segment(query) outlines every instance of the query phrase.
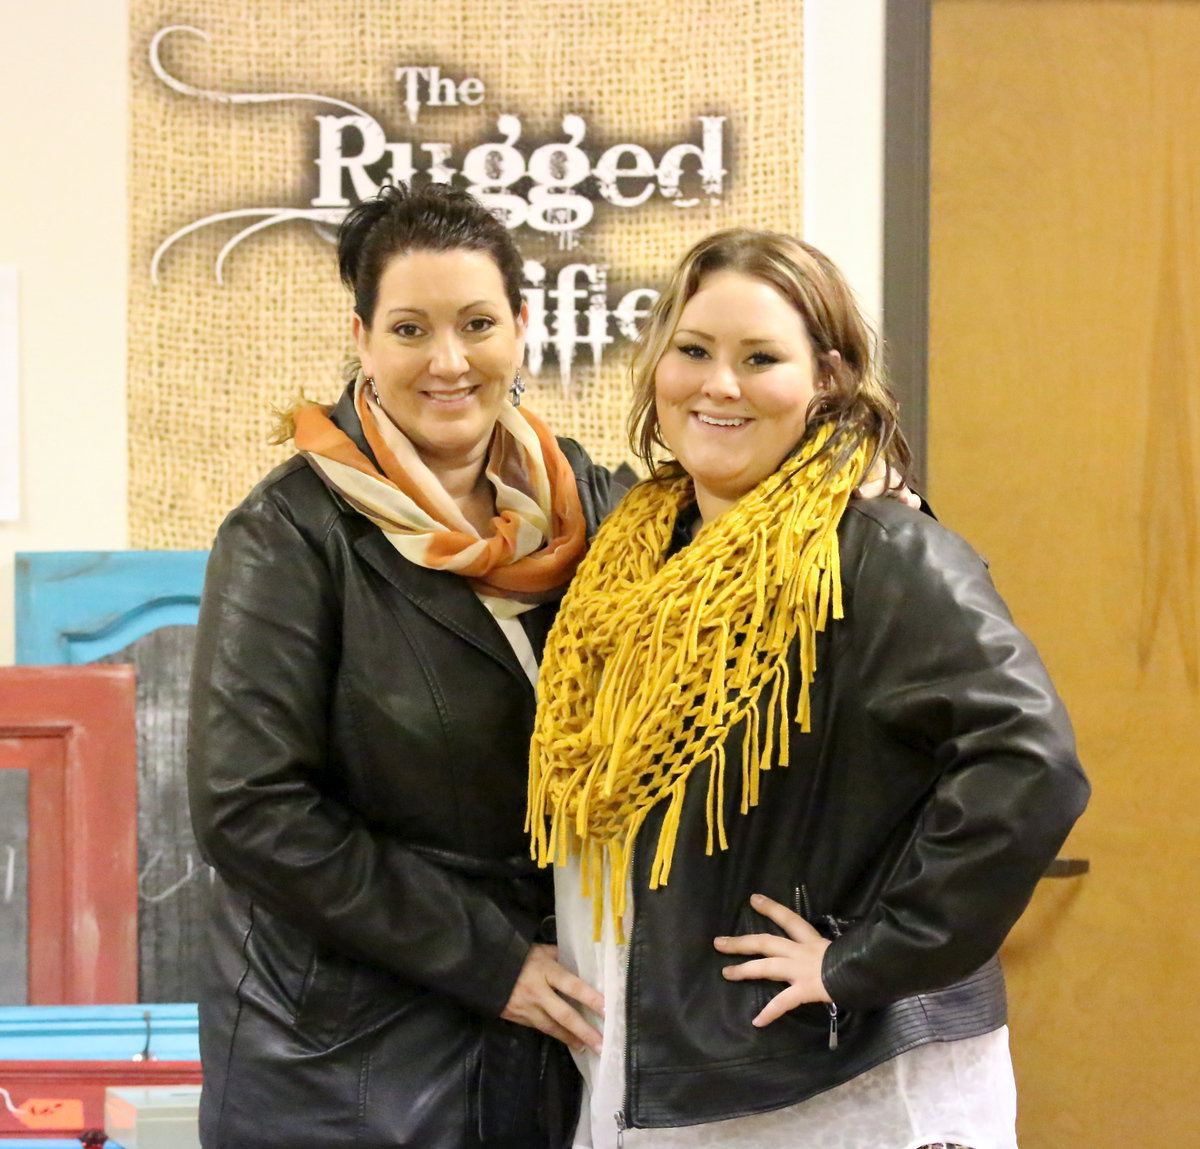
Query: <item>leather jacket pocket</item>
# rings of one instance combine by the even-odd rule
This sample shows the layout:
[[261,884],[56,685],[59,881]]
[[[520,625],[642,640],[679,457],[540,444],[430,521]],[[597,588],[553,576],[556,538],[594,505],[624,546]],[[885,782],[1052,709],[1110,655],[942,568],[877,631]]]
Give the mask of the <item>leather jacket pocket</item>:
[[[780,1051],[800,1045],[806,1048],[819,1046],[826,1041],[829,1025],[829,1014],[826,1005],[813,1002],[791,1010],[764,1028],[754,1031],[759,1052],[765,1048]],[[742,982],[723,983],[735,994],[742,995],[742,1003],[737,1012],[747,1025],[776,996],[788,988],[788,983],[765,979],[754,979]],[[759,934],[786,935],[772,921],[745,905],[736,914],[735,931],[736,935]],[[751,955],[737,955],[736,962],[755,960]],[[720,964],[735,964],[724,957]]]
[[480,1141],[554,1149],[568,1141],[578,1115],[580,1079],[566,1045],[533,1029],[501,1020],[484,1021],[480,1041],[476,1086],[473,1099],[475,1121]]
[[297,1005],[294,1021],[295,1027],[323,1046],[335,1045],[341,1039],[347,1030],[347,1015],[352,1004],[355,979],[354,964],[337,955],[314,948],[311,954]]
[[[793,1011],[797,1019],[810,1027],[822,1026],[827,1029],[827,1045],[830,1050],[837,1049],[846,1030],[853,1031],[858,1021],[853,1013],[839,1007],[836,1002],[826,1003],[809,1003]],[[831,941],[835,940],[856,924],[857,919],[814,910],[807,886],[801,882],[794,891],[795,908],[823,937]]]
[[[775,1030],[778,1038],[786,1035],[789,1041],[799,1041],[806,1046],[822,1045],[836,1048],[840,1032],[849,1017],[846,1011],[838,1010],[823,1002],[812,1002],[798,1006],[788,1011],[769,1025],[766,1031]],[[800,915],[824,937],[831,941],[853,926],[854,920],[814,911],[807,887],[803,882],[797,882],[787,897],[781,896],[776,898]],[[787,933],[770,920],[747,907],[739,916],[739,933],[768,933],[783,937]],[[755,988],[756,1013],[766,1006],[774,997],[788,988],[788,983],[762,979],[747,983]]]
[[314,949],[309,962],[293,1021],[296,1030],[318,1046],[328,1049],[349,1040],[363,1037],[390,1023],[424,992],[383,971],[328,950]]

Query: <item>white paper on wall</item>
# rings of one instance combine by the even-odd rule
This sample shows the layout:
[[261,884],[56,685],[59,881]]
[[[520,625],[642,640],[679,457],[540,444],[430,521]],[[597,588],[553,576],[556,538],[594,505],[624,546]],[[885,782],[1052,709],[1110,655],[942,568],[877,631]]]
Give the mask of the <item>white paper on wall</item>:
[[0,521],[15,521],[19,516],[18,340],[17,267],[9,265],[0,265]]

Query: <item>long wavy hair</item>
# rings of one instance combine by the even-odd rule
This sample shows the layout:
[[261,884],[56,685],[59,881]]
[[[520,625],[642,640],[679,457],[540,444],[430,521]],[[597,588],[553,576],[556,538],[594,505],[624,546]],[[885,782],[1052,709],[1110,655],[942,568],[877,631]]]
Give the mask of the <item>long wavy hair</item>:
[[827,256],[802,240],[772,231],[736,228],[719,231],[699,241],[683,258],[647,318],[631,363],[634,399],[629,421],[630,445],[655,478],[674,478],[684,474],[662,437],[655,400],[655,373],[688,301],[697,293],[706,277],[720,271],[735,271],[762,281],[776,289],[800,314],[809,336],[821,384],[809,405],[805,432],[788,456],[799,454],[821,426],[833,423],[834,431],[821,452],[833,452],[840,467],[864,441],[874,446],[868,469],[882,458],[902,480],[909,480],[913,458],[898,422],[898,406],[879,361],[876,339],[842,273]]

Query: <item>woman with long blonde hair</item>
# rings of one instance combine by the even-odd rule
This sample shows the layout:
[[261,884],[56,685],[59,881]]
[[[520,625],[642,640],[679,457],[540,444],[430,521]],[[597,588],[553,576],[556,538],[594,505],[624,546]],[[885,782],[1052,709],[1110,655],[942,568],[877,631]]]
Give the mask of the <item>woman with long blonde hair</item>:
[[931,1144],[1013,1149],[1015,1102],[997,950],[1088,798],[1066,714],[1033,647],[1014,625],[978,556],[955,534],[896,500],[852,498],[863,477],[881,458],[903,473],[909,458],[867,326],[839,270],[814,247],[775,233],[733,229],[705,238],[684,257],[648,322],[636,360],[633,441],[653,474],[609,515],[571,585],[546,646],[531,761],[530,820],[537,859],[555,868],[560,960],[606,996],[603,1050],[577,1055],[588,1088],[575,1147],[750,1149],[816,1145],[846,1149],[913,1149]]

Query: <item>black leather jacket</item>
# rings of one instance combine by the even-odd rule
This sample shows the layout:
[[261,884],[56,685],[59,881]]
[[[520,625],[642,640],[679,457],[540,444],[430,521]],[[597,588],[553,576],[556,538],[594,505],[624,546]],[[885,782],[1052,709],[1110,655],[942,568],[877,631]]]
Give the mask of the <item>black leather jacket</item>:
[[[763,775],[760,804],[745,815],[738,813],[741,738],[735,731],[726,746],[727,850],[705,856],[707,774],[698,772],[690,782],[669,885],[649,891],[648,872],[660,818],[648,820],[634,862],[635,913],[629,961],[626,1123],[638,1127],[690,1125],[783,1107],[836,1085],[915,1045],[988,1033],[1006,1020],[1003,981],[994,955],[1085,803],[1090,790],[1077,761],[1069,721],[1034,649],[1012,622],[980,559],[962,540],[927,517],[886,498],[852,502],[839,529],[846,614],[819,639],[811,734],[792,733],[789,765]],[[831,1011],[824,1005],[806,1005],[760,1030],[749,1021],[782,986],[772,982],[727,982],[719,971],[733,960],[714,951],[712,938],[774,929],[746,904],[756,891],[792,906],[834,940],[824,956],[823,979],[837,1006],[837,1048],[831,1048]]]
[[[464,579],[409,564],[299,456],[273,470],[221,526],[209,563],[198,631],[189,746],[190,799],[197,840],[214,869],[213,967],[201,1003],[201,1039],[205,1078],[201,1121],[205,1149],[292,1149],[341,1145],[461,1149],[482,1144],[528,1147],[558,1143],[552,1082],[556,1045],[532,1030],[497,1020],[553,898],[549,875],[533,871],[524,830],[528,746],[535,694],[505,637]],[[591,529],[607,507],[609,479],[576,444],[565,442]],[[538,651],[557,604],[546,604],[521,617]],[[343,396],[334,419],[368,452],[351,401]],[[574,1118],[569,1095],[557,1107],[562,1122]]]

